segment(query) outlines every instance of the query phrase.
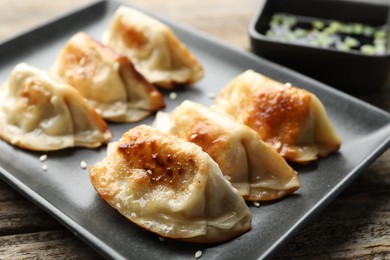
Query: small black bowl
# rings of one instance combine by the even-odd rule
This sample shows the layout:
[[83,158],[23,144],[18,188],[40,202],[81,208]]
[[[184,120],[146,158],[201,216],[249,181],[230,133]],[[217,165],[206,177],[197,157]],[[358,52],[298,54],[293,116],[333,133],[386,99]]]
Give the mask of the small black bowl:
[[359,23],[372,26],[389,26],[389,5],[367,2],[358,2],[347,0],[263,0],[257,15],[253,18],[249,27],[249,33],[253,52],[265,58],[291,68],[341,90],[353,94],[360,94],[374,91],[389,84],[390,62],[389,43],[384,54],[370,55],[355,51],[343,51],[332,48],[315,47],[304,44],[295,44],[271,39],[265,35],[271,18],[274,13],[286,13],[299,16],[313,17],[321,19]]

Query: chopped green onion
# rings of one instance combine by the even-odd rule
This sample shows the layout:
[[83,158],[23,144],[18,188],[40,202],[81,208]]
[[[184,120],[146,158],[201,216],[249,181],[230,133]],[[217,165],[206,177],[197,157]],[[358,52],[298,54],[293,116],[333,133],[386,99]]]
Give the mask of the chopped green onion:
[[267,30],[266,35],[267,37],[271,37],[275,36],[274,32],[271,30]]
[[382,54],[386,53],[386,47],[383,45],[375,45],[375,50],[377,54]]
[[340,29],[342,25],[341,23],[336,21],[332,21],[329,26],[330,27],[334,29],[336,31],[340,30]]
[[297,37],[296,36],[293,32],[288,32],[286,35],[286,39],[290,41],[294,41]]
[[374,35],[375,39],[385,39],[387,35],[387,34],[385,30],[380,30],[376,31]]
[[320,47],[321,45],[321,43],[317,40],[313,40],[309,42],[309,44],[316,47]]
[[307,35],[307,31],[303,29],[299,28],[294,31],[294,32],[297,37],[303,37]]
[[385,54],[390,47],[388,46],[389,28],[385,27],[375,27],[358,23],[345,23],[338,21],[322,20],[318,18],[301,19],[301,17],[283,13],[276,13],[271,18],[269,24],[269,28],[265,33],[266,36],[277,41],[307,44],[311,46],[330,48],[347,51],[355,50],[367,54]]
[[312,22],[312,26],[317,29],[319,30],[323,29],[325,25],[324,22],[323,22],[319,20],[315,20]]
[[295,25],[297,21],[298,20],[294,17],[290,16],[285,16],[282,22],[283,24],[284,25],[288,27],[291,27]]
[[375,54],[375,47],[371,45],[366,44],[366,45],[361,46],[361,52],[365,54],[371,54],[369,55]]
[[372,36],[374,32],[374,28],[370,26],[365,26],[363,30],[363,34],[366,36]]
[[353,25],[353,33],[358,35],[362,34],[363,30],[363,25],[359,23],[357,23]]
[[351,47],[350,46],[345,44],[346,43],[340,43],[342,44],[338,44],[336,47],[338,50],[347,51],[351,50]]
[[328,36],[329,35],[324,34],[320,34],[318,40],[321,46],[323,47],[327,47],[333,43],[333,39]]
[[351,34],[353,31],[353,26],[349,25],[343,25],[340,27],[340,31],[343,33],[347,34]]
[[333,35],[336,34],[338,29],[336,27],[328,26],[330,27],[326,27],[324,30],[324,34],[325,33],[329,35]]
[[374,44],[377,45],[386,45],[386,39],[379,38],[375,38],[374,40]]
[[355,38],[348,36],[344,39],[344,44],[350,47],[355,47],[359,45],[359,41]]
[[271,19],[271,23],[279,24],[281,20],[281,16],[277,14],[274,14]]

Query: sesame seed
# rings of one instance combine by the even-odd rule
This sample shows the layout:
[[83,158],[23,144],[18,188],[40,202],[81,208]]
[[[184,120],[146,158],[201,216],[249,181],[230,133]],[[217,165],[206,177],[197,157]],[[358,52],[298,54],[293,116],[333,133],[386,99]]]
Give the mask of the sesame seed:
[[195,255],[195,259],[199,259],[202,255],[202,251],[201,250],[197,250],[199,251],[196,251]]
[[48,168],[46,164],[43,164],[42,167],[43,170],[46,171],[48,170]]
[[212,99],[216,98],[216,93],[212,92],[209,92],[208,95],[209,98]]
[[260,203],[258,201],[254,201],[253,204],[255,207],[260,207]]
[[82,161],[80,162],[80,166],[82,169],[86,169],[87,167],[87,163],[84,161]]
[[165,238],[160,236],[159,239],[159,241],[163,242],[165,239]]
[[43,162],[46,161],[48,157],[47,154],[44,154],[39,157],[39,161]]
[[177,93],[176,92],[172,92],[169,94],[169,98],[172,100],[178,99],[177,98]]

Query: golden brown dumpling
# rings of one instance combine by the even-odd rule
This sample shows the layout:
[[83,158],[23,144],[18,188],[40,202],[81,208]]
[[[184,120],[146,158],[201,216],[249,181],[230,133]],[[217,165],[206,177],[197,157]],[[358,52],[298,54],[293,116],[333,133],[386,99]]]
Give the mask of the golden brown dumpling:
[[279,152],[286,160],[294,162],[306,163],[328,155],[333,152],[338,150],[341,144],[341,140],[332,125],[320,100],[313,94],[305,90],[283,84],[273,80],[253,71],[248,70],[232,80],[221,92],[215,101],[213,109],[233,116],[237,121],[245,124],[257,131],[263,140]]
[[182,42],[176,37],[174,33],[168,26],[157,20],[139,11],[122,5],[114,14],[111,25],[106,38],[105,43],[119,52],[129,57],[135,65],[137,69],[149,82],[168,89],[171,89],[178,85],[188,85],[196,82],[202,78],[204,73],[202,67],[196,58]]
[[19,147],[32,150],[42,151],[57,150],[69,147],[80,146],[92,148],[97,147],[109,141],[112,136],[107,124],[74,88],[66,84],[59,83],[54,80],[45,72],[32,67],[23,63],[15,67],[10,76],[9,81],[0,88],[0,137],[10,143]]
[[192,242],[205,243],[221,242],[237,236],[249,230],[251,225],[251,214],[244,200],[223,176],[217,164],[198,146],[148,126],[142,125],[127,131],[120,140],[110,148],[107,157],[93,166],[90,170],[90,178],[93,185],[101,197],[113,207],[130,220],[139,226],[163,236]]
[[147,116],[153,111],[156,111],[166,106],[162,95],[136,71],[129,59],[120,55],[110,48],[99,43],[83,32],[79,32],[70,39],[62,50],[50,72],[67,83],[78,89],[81,93],[98,112],[107,120],[119,122],[134,122],[139,121]]
[[170,113],[158,112],[154,125],[158,129],[174,135],[198,145],[218,164],[222,172],[225,176],[246,200],[259,201],[275,200],[292,193],[300,187],[300,182],[296,173],[276,151],[263,142],[257,133],[247,126],[236,122],[226,116],[212,111],[208,108],[202,105],[189,101],[184,101],[181,105],[176,108]]

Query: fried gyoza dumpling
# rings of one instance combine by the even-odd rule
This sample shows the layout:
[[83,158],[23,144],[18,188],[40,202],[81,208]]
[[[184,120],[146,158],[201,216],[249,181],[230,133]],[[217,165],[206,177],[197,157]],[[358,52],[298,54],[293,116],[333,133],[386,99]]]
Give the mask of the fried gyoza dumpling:
[[90,178],[93,185],[102,198],[131,221],[144,228],[163,236],[192,242],[207,243],[221,242],[237,236],[249,230],[251,225],[251,214],[244,200],[223,176],[217,164],[199,146],[145,125],[141,125],[130,130],[110,149],[106,158],[93,166],[90,170]]
[[0,92],[0,137],[10,143],[19,147],[32,150],[43,151],[57,150],[69,147],[80,146],[92,148],[97,147],[107,142],[111,139],[112,135],[104,121],[80,94],[77,90],[66,84],[58,83],[45,72],[32,67],[23,63],[16,66],[12,72],[9,81],[2,86]]
[[292,193],[300,187],[300,182],[296,173],[276,151],[263,142],[257,133],[249,127],[234,121],[228,117],[212,111],[208,108],[196,103],[189,101],[184,101],[181,105],[174,109],[170,114],[158,112],[154,125],[158,129],[174,135],[198,145],[218,164],[222,172],[225,176],[246,200],[258,200],[262,201],[278,199]]
[[333,152],[338,150],[341,144],[341,140],[337,134],[328,117],[324,107],[318,98],[308,91],[280,83],[253,71],[248,70],[232,80],[221,92],[215,101],[214,109],[220,112],[226,113],[232,116],[239,122],[247,125],[258,132],[262,139],[280,153],[286,160],[301,163],[306,163],[328,155]]
[[196,82],[202,78],[204,73],[202,67],[196,58],[182,42],[178,39],[170,28],[161,22],[134,9],[127,7],[121,6],[114,15],[105,43],[119,52],[129,57],[136,67],[139,72],[150,82],[165,88],[170,89],[178,85],[188,85]]
[[52,74],[60,78],[67,83],[78,89],[81,93],[102,116],[102,117],[111,121],[122,122],[135,122],[144,118],[153,111],[159,110],[165,106],[163,96],[137,72],[128,58],[120,55],[110,48],[97,42],[85,33],[80,32],[73,36],[67,43],[58,57],[56,62],[51,70]]

